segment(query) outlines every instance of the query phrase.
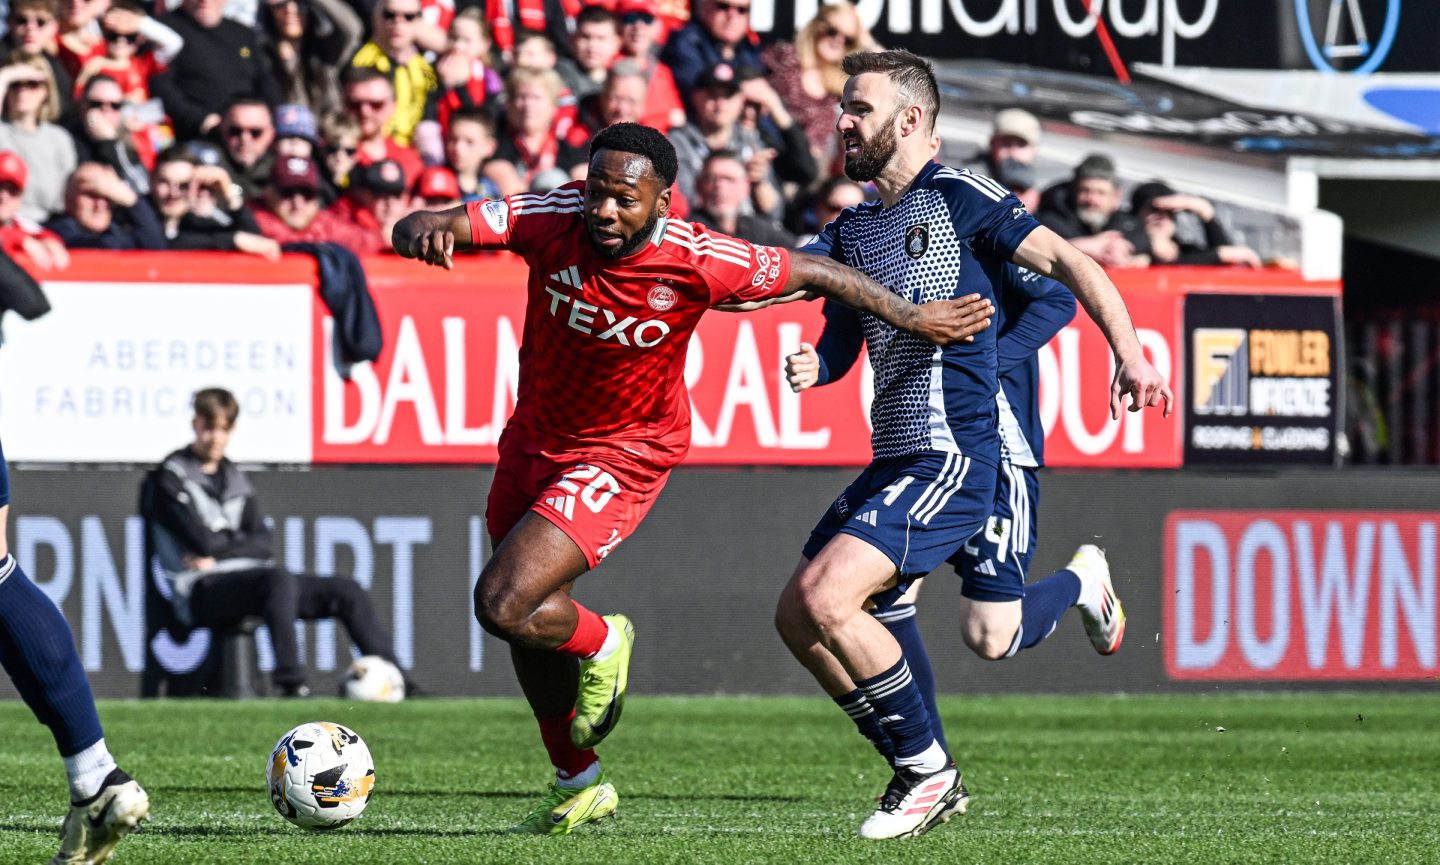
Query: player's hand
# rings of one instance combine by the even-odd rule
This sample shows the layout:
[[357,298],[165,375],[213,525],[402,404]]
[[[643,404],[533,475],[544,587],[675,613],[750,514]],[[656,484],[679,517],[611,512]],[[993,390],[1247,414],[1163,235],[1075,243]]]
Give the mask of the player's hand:
[[1163,406],[1163,416],[1168,418],[1172,412],[1173,394],[1164,379],[1149,361],[1137,352],[1135,356],[1118,362],[1112,386],[1110,406],[1112,419],[1119,419],[1127,395],[1130,400],[1129,410],[1135,412],[1147,407]]
[[453,269],[454,233],[443,226],[416,220],[429,214],[411,214],[399,222],[392,231],[392,246],[401,257],[418,259],[427,264],[442,267],[448,270]]
[[934,344],[943,345],[959,342],[972,342],[975,334],[990,326],[995,306],[977,293],[958,299],[925,303],[920,305],[921,317],[916,327],[910,332]]
[[801,342],[797,352],[786,357],[785,370],[786,379],[793,392],[798,393],[817,384],[819,375],[819,357],[813,345]]

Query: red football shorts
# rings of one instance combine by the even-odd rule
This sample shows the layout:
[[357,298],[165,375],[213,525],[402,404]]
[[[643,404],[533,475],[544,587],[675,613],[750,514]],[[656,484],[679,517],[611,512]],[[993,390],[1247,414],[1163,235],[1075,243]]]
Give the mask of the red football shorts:
[[582,551],[592,569],[638,526],[652,506],[669,476],[668,470],[657,472],[588,448],[584,453],[528,452],[512,443],[515,436],[502,438],[495,476],[488,497],[486,517],[489,536],[498,539],[508,534],[527,511],[534,511],[564,531]]

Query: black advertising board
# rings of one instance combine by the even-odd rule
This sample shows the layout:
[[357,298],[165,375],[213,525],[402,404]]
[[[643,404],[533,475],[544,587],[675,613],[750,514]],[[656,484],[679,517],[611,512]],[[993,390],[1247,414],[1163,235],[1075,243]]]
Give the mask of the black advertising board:
[[1334,464],[1339,421],[1343,417],[1342,364],[1339,299],[1332,296],[1246,294],[1193,294],[1186,297],[1184,311],[1185,344],[1188,364],[1184,458],[1186,465],[1299,463]]

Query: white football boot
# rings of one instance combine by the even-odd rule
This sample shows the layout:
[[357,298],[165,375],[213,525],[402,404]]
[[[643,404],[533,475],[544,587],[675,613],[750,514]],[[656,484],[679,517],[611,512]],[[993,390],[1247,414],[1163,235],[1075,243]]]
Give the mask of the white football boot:
[[1122,605],[1114,589],[1108,564],[1104,551],[1096,545],[1087,544],[1079,547],[1067,568],[1077,574],[1083,583],[1078,604],[1086,631],[1096,651],[1103,655],[1112,655],[1120,648],[1124,635],[1126,619]]
[[114,849],[124,835],[136,829],[141,821],[148,820],[150,808],[148,794],[122,770],[116,768],[110,772],[97,795],[81,803],[72,803],[61,830],[62,846],[49,865],[98,865],[109,860]]
[[969,795],[962,782],[959,770],[953,761],[938,772],[928,773],[906,767],[898,768],[874,812],[859,827],[859,836],[868,839],[883,839],[920,836],[934,826],[946,822],[957,813],[962,814],[967,810]]

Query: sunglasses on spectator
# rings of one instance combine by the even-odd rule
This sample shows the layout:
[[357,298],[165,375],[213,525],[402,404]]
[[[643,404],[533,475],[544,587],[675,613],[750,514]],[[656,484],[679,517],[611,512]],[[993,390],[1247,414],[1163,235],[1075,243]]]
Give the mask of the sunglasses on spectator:
[[132,44],[138,44],[141,38],[137,31],[125,32],[114,31],[106,28],[102,28],[102,35],[106,42],[126,42]]
[[23,26],[36,27],[45,27],[56,23],[56,19],[52,17],[32,16],[23,16],[17,15],[10,18],[10,25],[12,29],[18,29]]
[[742,5],[724,0],[712,0],[713,8],[717,11],[738,14],[749,14],[751,6],[747,4]]
[[351,108],[356,110],[365,109],[376,111],[380,110],[389,104],[389,100],[371,100],[347,99],[347,103]]
[[394,10],[386,9],[381,12],[383,20],[392,22],[402,18],[408,22],[413,22],[419,19],[422,13],[418,12],[399,12]]
[[195,187],[197,183],[193,180],[178,182],[172,182],[161,179],[157,179],[155,183],[156,187],[166,187],[180,194],[189,194]]
[[46,82],[41,80],[28,79],[26,80],[19,80],[12,83],[11,87],[17,89],[42,89],[46,87]]
[[655,21],[655,16],[650,13],[637,11],[625,13],[621,18],[622,25],[632,25],[637,23],[650,24]]
[[264,136],[269,130],[265,128],[255,127],[228,126],[225,130],[226,137],[247,137],[254,140],[258,140]]
[[125,103],[123,100],[114,101],[94,99],[89,99],[88,103],[90,107],[113,111],[118,111],[122,109]]
[[821,40],[829,39],[837,37],[843,37],[845,46],[852,49],[857,43],[857,38],[844,33],[833,26],[825,26],[818,31],[817,38]]
[[348,157],[355,157],[358,152],[358,146],[352,146],[348,147],[339,145],[327,145],[324,149],[326,153],[333,155],[338,154],[343,154]]

